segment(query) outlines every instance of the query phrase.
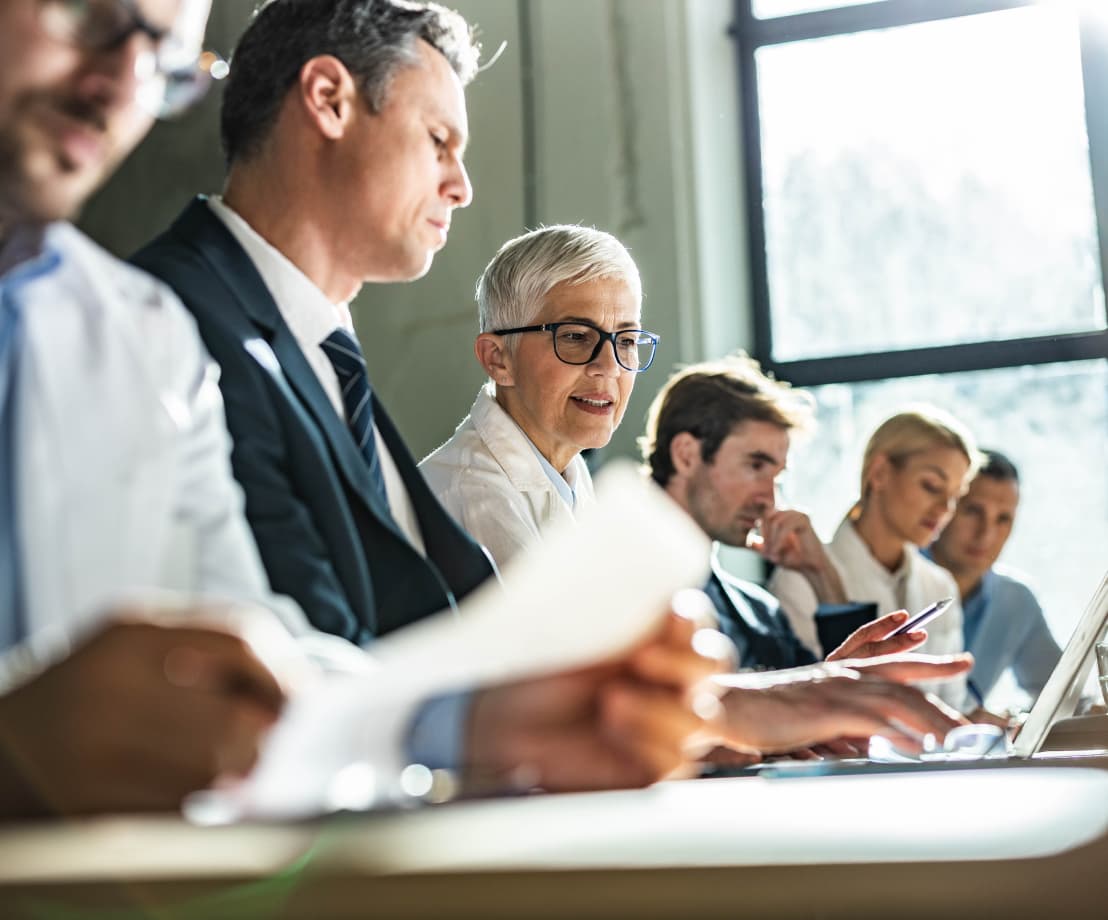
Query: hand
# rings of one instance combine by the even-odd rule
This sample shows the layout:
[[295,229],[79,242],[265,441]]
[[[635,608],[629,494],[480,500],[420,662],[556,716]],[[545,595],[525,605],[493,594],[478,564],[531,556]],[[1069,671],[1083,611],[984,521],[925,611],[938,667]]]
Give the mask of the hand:
[[841,659],[836,664],[847,667],[862,675],[902,683],[911,683],[946,680],[970,671],[975,663],[972,654],[964,652],[956,654],[939,656],[916,654],[891,655],[867,659]]
[[861,627],[846,638],[842,644],[825,657],[827,661],[837,661],[845,659],[863,659],[903,653],[919,646],[927,639],[927,632],[923,630],[915,630],[895,636],[888,635],[906,622],[910,616],[906,610],[900,610],[881,617]]
[[471,782],[508,784],[559,791],[643,786],[663,778],[689,763],[690,748],[703,746],[707,740],[706,726],[719,707],[714,685],[706,687],[705,679],[728,668],[727,640],[718,633],[697,628],[689,619],[671,614],[658,634],[616,662],[489,689],[476,695],[467,732],[467,772]]
[[[729,688],[723,698],[724,714],[718,725],[722,743],[739,749],[771,753],[811,747],[836,740],[885,735],[901,746],[919,750],[923,736],[931,733],[942,740],[949,730],[966,721],[954,710],[910,687],[835,664],[755,675],[731,675],[715,679]],[[936,665],[927,661],[914,663],[944,670],[957,667],[953,662]],[[922,679],[911,665],[901,672],[908,679]]]
[[729,747],[717,746],[708,751],[701,759],[701,764],[713,766],[733,768],[745,768],[762,762],[763,758],[760,753],[752,751],[740,751]]
[[777,509],[769,512],[762,518],[760,528],[763,543],[757,549],[766,559],[778,566],[800,572],[809,582],[820,603],[837,604],[846,603],[848,599],[837,569],[831,561],[808,516],[802,512],[790,509]]
[[275,679],[242,639],[228,632],[205,628],[155,625],[149,622],[117,622],[101,630],[65,659],[0,699],[0,814],[9,817],[177,809],[187,793],[207,787],[220,775],[243,775],[254,765],[262,737],[278,716],[284,697]]
[[1016,720],[1011,713],[1006,713],[1000,714],[994,713],[982,707],[979,707],[967,715],[967,717],[971,723],[986,724],[994,725],[1011,731],[1017,724]]

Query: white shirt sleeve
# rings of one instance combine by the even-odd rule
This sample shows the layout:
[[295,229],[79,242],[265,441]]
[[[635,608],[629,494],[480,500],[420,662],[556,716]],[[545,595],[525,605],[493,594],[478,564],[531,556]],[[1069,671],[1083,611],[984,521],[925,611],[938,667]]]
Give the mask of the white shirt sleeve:
[[777,567],[767,584],[767,588],[780,602],[782,611],[798,639],[821,660],[825,654],[820,643],[814,615],[819,605],[817,596],[806,578],[798,572]]

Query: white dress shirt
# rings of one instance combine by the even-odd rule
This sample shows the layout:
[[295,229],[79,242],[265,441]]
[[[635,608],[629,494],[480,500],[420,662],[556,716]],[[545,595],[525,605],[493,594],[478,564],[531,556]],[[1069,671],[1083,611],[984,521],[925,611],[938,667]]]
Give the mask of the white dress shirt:
[[[356,336],[348,303],[332,304],[315,284],[281,252],[267,241],[217,196],[208,200],[211,210],[226,226],[251,259],[274,299],[275,303],[340,418],[347,421],[340,384],[332,363],[320,345],[338,327]],[[419,552],[426,556],[426,550],[413,504],[394,461],[375,424],[374,434],[391,513],[400,529]]]
[[15,464],[27,636],[48,655],[63,652],[71,639],[99,622],[112,607],[136,592],[171,590],[185,597],[208,596],[260,604],[276,611],[292,632],[304,633],[309,626],[294,603],[271,594],[258,552],[242,513],[243,497],[229,470],[229,445],[215,368],[200,341],[192,318],[166,286],[108,255],[66,223],[48,229],[45,243],[59,258],[56,268],[25,284],[20,292],[24,315]]

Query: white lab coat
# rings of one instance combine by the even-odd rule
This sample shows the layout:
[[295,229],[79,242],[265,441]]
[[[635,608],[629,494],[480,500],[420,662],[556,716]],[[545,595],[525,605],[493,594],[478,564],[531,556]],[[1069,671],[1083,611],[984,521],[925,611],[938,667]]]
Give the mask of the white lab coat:
[[435,495],[460,524],[491,553],[498,566],[503,567],[518,551],[541,542],[542,531],[560,520],[575,521],[575,514],[595,502],[592,480],[584,460],[577,454],[565,472],[565,479],[575,495],[576,507],[569,507],[547,475],[526,436],[495,399],[488,384],[480,390],[470,412],[449,440],[421,462],[420,468]]

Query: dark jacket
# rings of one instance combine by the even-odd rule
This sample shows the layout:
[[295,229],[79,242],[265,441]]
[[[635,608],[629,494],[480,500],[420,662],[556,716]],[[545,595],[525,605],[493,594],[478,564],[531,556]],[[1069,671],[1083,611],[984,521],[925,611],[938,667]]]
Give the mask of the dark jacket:
[[366,464],[345,422],[335,410],[252,261],[203,198],[193,201],[169,229],[132,258],[133,263],[169,283],[196,318],[202,338],[222,370],[220,381],[233,448],[231,465],[245,492],[247,515],[274,590],[295,598],[315,627],[361,644],[451,605],[492,575],[495,569],[484,550],[455,523],[430,491],[388,415],[374,397],[375,422],[404,481],[416,513],[427,550],[426,559],[407,541],[371,485]]

